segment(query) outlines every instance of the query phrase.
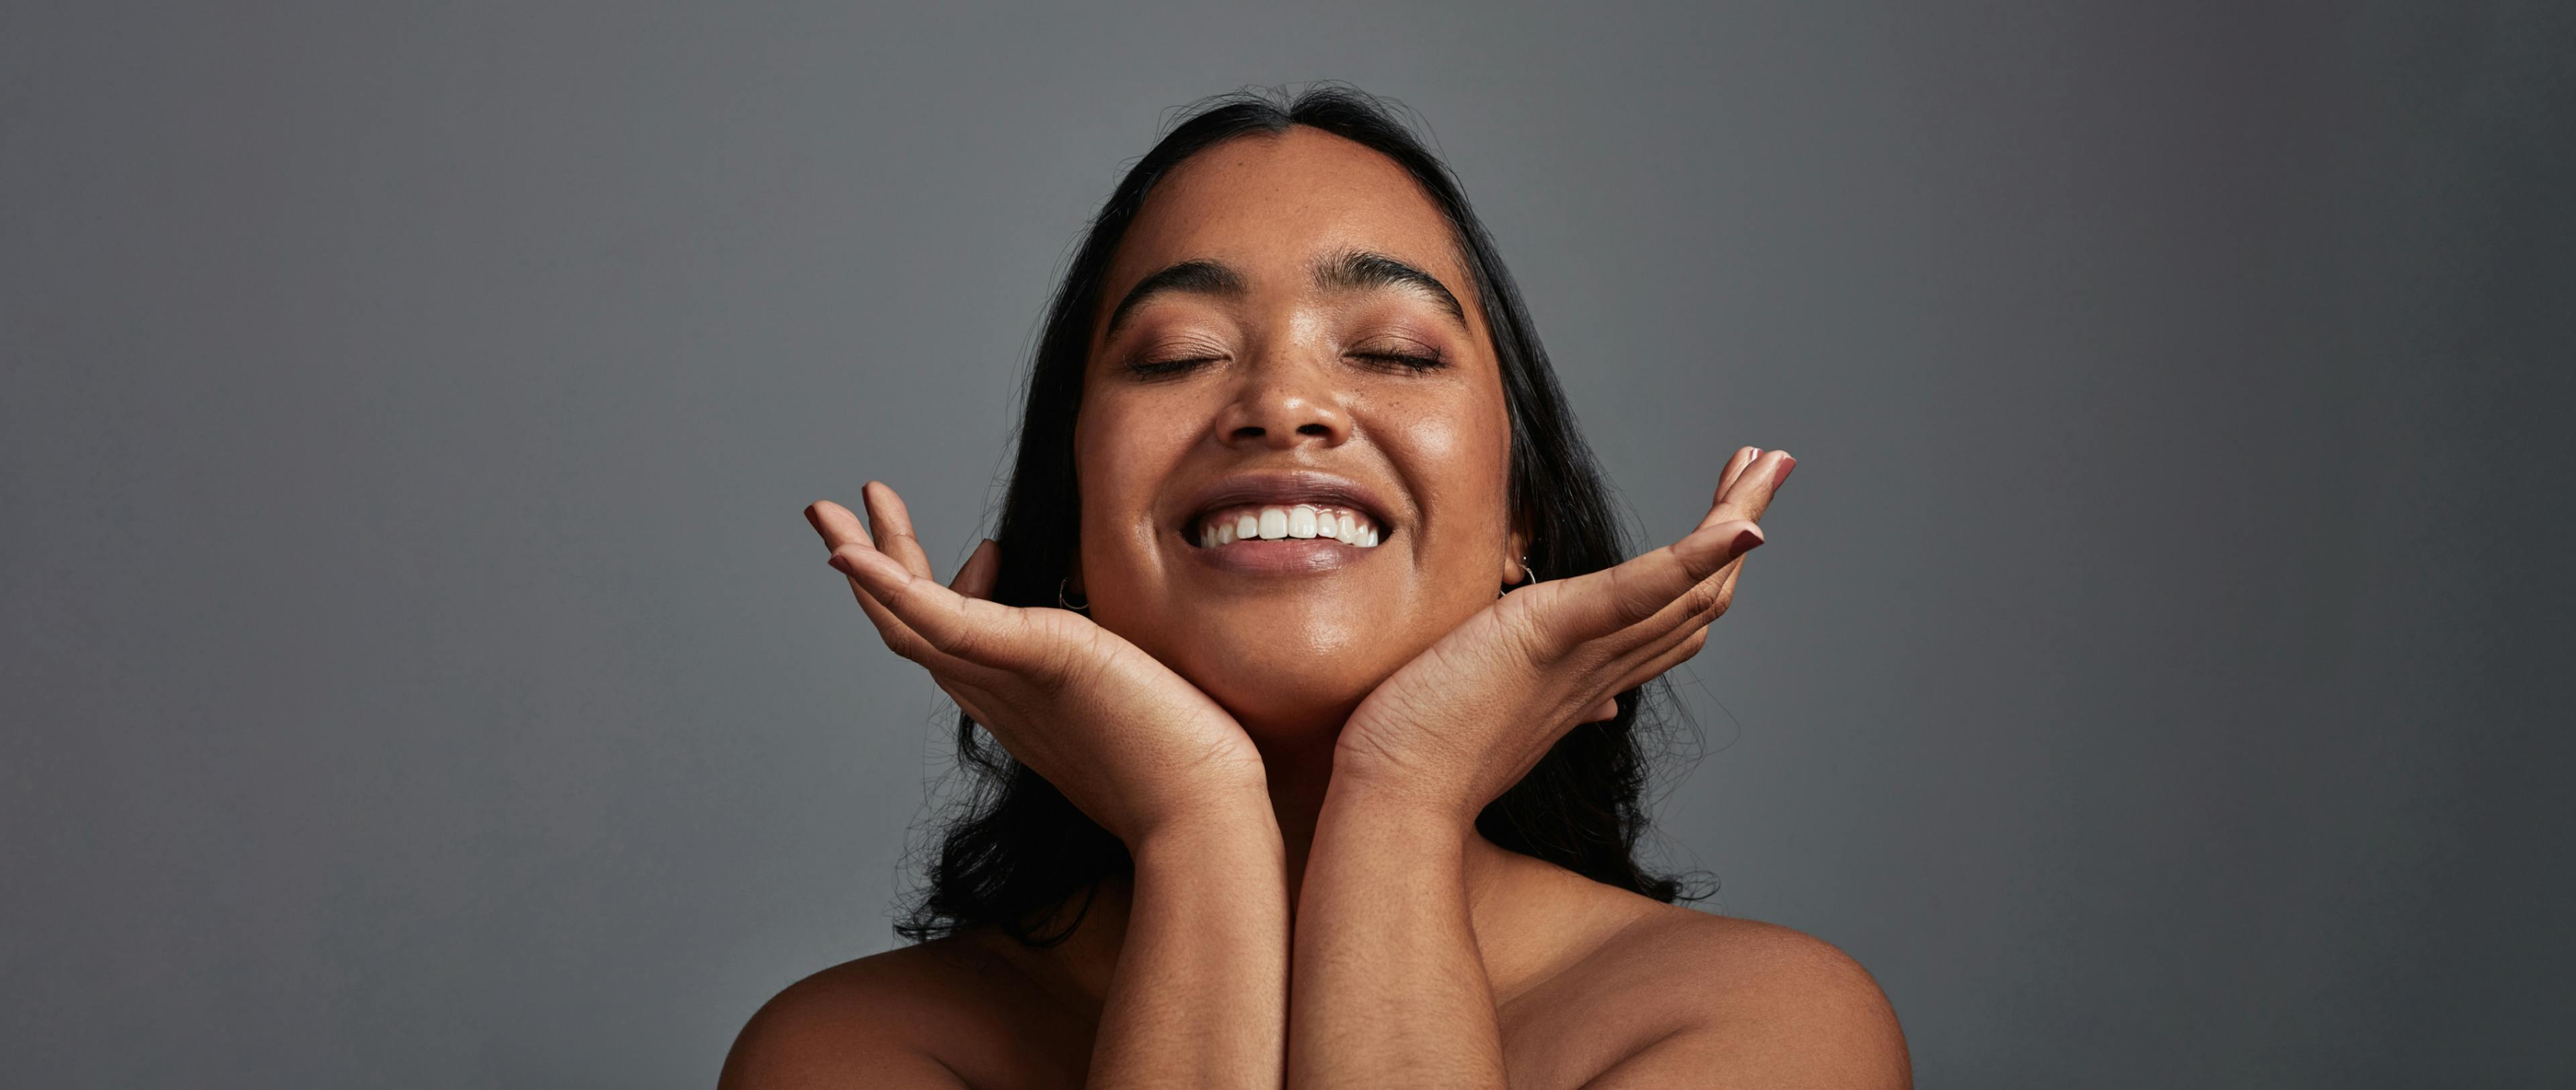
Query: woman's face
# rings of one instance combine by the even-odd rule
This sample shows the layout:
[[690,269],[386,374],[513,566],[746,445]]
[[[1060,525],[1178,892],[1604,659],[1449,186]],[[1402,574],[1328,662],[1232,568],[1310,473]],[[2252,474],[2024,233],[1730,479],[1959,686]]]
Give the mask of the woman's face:
[[1112,261],[1097,314],[1074,445],[1081,500],[1079,579],[1096,621],[1134,642],[1224,704],[1258,738],[1281,740],[1336,728],[1371,688],[1521,577],[1507,494],[1508,418],[1489,332],[1446,220],[1399,165],[1355,142],[1300,125],[1280,135],[1239,137],[1192,156],[1154,187]]

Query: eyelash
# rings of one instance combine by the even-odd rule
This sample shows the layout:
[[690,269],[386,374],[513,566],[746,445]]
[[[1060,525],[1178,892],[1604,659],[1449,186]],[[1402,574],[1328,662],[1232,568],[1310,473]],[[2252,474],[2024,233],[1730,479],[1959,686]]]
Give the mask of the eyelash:
[[1137,360],[1128,364],[1128,369],[1137,375],[1148,378],[1165,377],[1200,364],[1216,361],[1220,357],[1195,357],[1164,361],[1151,361]]
[[[1438,354],[1424,354],[1373,352],[1350,354],[1355,358],[1391,364],[1410,371],[1425,372],[1445,366],[1446,360]],[[1217,361],[1223,357],[1193,357],[1162,361],[1135,360],[1128,365],[1130,371],[1140,376],[1150,378],[1169,376],[1201,364]]]
[[1425,372],[1445,366],[1445,359],[1437,354],[1419,354],[1378,352],[1374,353],[1353,353],[1357,358],[1388,362],[1412,371]]

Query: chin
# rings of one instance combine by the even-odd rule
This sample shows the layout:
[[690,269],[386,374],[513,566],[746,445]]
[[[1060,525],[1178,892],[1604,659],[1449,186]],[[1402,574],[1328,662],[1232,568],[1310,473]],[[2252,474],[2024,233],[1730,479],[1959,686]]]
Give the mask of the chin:
[[1410,656],[1350,625],[1274,627],[1258,632],[1205,633],[1171,649],[1153,649],[1156,656],[1227,709],[1256,741],[1266,743],[1291,743],[1334,739],[1354,708]]

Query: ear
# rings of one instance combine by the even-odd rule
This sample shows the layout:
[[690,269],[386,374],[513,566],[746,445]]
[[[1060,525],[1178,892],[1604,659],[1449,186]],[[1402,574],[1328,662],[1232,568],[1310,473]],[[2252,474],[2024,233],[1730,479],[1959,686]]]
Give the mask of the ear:
[[1500,567],[1500,583],[1505,586],[1518,586],[1530,580],[1532,575],[1522,565],[1521,558],[1527,555],[1531,538],[1526,517],[1516,513],[1513,519],[1513,526],[1506,537],[1505,548]]

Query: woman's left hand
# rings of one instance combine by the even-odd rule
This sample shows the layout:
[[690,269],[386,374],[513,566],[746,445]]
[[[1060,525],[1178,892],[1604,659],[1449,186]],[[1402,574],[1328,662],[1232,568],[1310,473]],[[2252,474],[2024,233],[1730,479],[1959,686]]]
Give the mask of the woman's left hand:
[[1574,725],[1615,717],[1615,697],[1690,659],[1705,645],[1708,626],[1728,608],[1744,554],[1764,540],[1756,524],[1795,463],[1786,453],[1747,447],[1729,460],[1710,510],[1693,534],[1606,570],[1520,587],[1484,609],[1390,676],[1353,712],[1337,742],[1333,778],[1337,790],[1359,789],[1467,822],[1519,779]]

